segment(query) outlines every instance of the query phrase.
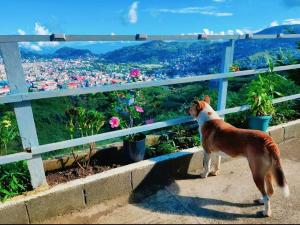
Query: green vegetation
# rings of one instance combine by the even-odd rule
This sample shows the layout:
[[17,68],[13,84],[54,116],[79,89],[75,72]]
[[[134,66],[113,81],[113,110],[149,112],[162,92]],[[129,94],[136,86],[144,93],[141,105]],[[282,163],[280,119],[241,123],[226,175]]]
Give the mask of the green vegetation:
[[6,201],[8,199],[21,194],[32,189],[30,182],[30,178],[28,169],[27,168],[26,162],[23,161],[12,164],[4,165],[0,165],[0,202]]
[[180,150],[185,149],[191,148],[196,146],[200,146],[200,137],[197,129],[192,129],[185,125],[178,125],[170,128],[162,129],[157,134],[161,135],[157,143],[151,146],[147,146],[146,153],[146,158],[156,157],[161,155],[173,153]]
[[272,61],[269,61],[269,72],[265,73],[261,73],[253,80],[251,82],[247,88],[247,101],[250,105],[250,113],[255,116],[260,116],[273,115],[275,112],[275,108],[274,108],[272,100],[274,99],[274,93],[278,96],[282,96],[282,94],[274,90],[274,86],[273,82],[272,77],[276,76],[280,76],[278,74],[274,73],[273,69],[273,65]]
[[[6,155],[8,152],[8,144],[16,140],[18,136],[18,130],[17,123],[15,117],[13,113],[8,111],[9,112],[5,112],[3,116],[0,119],[0,146],[1,144],[4,148],[5,152]],[[0,148],[0,155],[2,153]]]
[[167,154],[169,154],[173,153],[177,151],[177,149],[173,141],[171,140],[160,139],[158,144],[152,146],[148,146],[146,150],[145,158],[151,158]]
[[[33,111],[40,145],[41,144],[46,144],[70,139],[70,130],[65,125],[69,120],[68,116],[65,112],[74,107],[101,113],[106,122],[99,131],[104,133],[113,130],[108,119],[116,115],[120,116],[120,112],[113,112],[116,108],[121,106],[120,102],[121,98],[117,95],[131,96],[130,91],[120,91],[116,92],[102,93],[56,98],[37,100],[32,102]],[[181,84],[169,86],[153,87],[135,90],[138,94],[135,99],[143,109],[142,115],[132,108],[131,112],[136,116],[135,125],[162,121],[186,115],[186,109],[192,100],[197,99],[202,99],[204,95],[209,95],[211,98],[212,107],[216,109],[217,101],[217,90],[209,88],[209,81],[186,84]],[[264,75],[233,78],[229,79],[228,93],[227,98],[227,108],[233,107],[246,104],[249,99],[249,89],[254,92],[263,91],[262,85],[273,92],[270,96],[276,97],[280,96],[276,92],[285,96],[300,93],[299,70],[292,70],[290,71],[275,73],[269,73]],[[299,101],[295,100],[276,104],[276,113],[271,121],[271,125],[286,122],[300,117],[300,105]],[[246,128],[247,124],[246,119],[250,112],[242,112],[226,115],[226,120],[236,126]],[[276,57],[272,59],[276,65],[283,65],[287,62],[298,63],[288,52],[280,50]],[[14,153],[18,150],[21,150],[21,140],[16,135],[13,141],[7,141],[6,148],[2,140],[2,149],[7,148],[7,153]],[[124,63],[119,65],[115,64],[107,64],[106,70],[116,70],[120,72],[126,69],[126,74],[129,67]],[[64,149],[51,153],[43,154],[44,158],[52,157],[58,155],[71,153],[71,149]],[[140,66],[135,67],[143,74],[148,68],[156,70],[158,66],[140,64]],[[13,111],[12,105],[0,105],[0,115],[4,115],[6,111]],[[231,68],[232,71],[237,71],[243,68],[237,60]],[[97,143],[97,145],[108,144],[117,141],[121,141],[122,137],[112,140],[108,140]],[[200,51],[193,45],[196,43],[189,43],[188,46],[194,51]],[[261,64],[267,65],[264,53],[261,57]],[[165,46],[165,43],[156,42],[149,45],[161,45]],[[81,137],[80,132],[77,132],[73,138]],[[121,123],[120,128],[125,127],[131,127]],[[6,154],[6,151],[2,150],[0,154]],[[75,150],[81,150],[81,147],[76,147]],[[124,113],[127,110],[123,108]],[[15,121],[13,117],[10,120]],[[266,98],[260,100],[268,100]],[[174,54],[179,53],[175,51]]]
[[[65,111],[73,107],[81,107],[90,110],[94,110],[102,113],[106,120],[100,132],[107,132],[112,130],[108,120],[114,115],[111,113],[113,104],[118,104],[114,93],[99,93],[94,95],[86,95],[75,97],[67,97],[39,100],[33,102],[33,110],[40,144],[44,144],[54,142],[66,140],[70,138],[69,132],[65,125],[68,120]],[[208,88],[208,82],[198,82],[192,84],[145,88],[140,90],[144,111],[143,116],[144,120],[152,120],[156,122],[187,115],[185,110],[193,99],[202,99],[205,94],[211,96],[211,101],[213,108],[216,108],[217,102],[217,91]],[[229,80],[229,89],[227,99],[227,108],[247,104],[247,88],[249,84],[256,76],[247,76],[249,77],[234,78]],[[299,112],[299,101],[290,101],[274,105],[276,109],[276,114],[273,118],[271,125],[280,123],[300,117]],[[300,92],[300,87],[290,80],[287,71],[276,75],[272,75],[271,79],[274,89],[284,96],[295,94]],[[234,125],[241,127],[247,127],[246,119],[250,112],[243,112],[226,115],[226,120]],[[71,152],[67,149],[42,155],[46,158]],[[109,140],[96,144],[107,144],[116,141],[123,140],[119,138],[114,140]],[[12,153],[11,149],[18,149],[8,145],[8,152]],[[81,146],[75,149],[82,150]],[[1,105],[0,112],[4,110]],[[20,143],[17,147],[21,149]],[[14,147],[17,143],[12,143]],[[79,133],[76,137],[80,137]]]
[[[79,137],[90,136],[98,133],[105,123],[105,119],[102,113],[95,110],[87,110],[81,107],[73,107],[65,112],[67,119],[66,127],[69,132],[71,140],[75,137]],[[76,163],[85,171],[89,166],[91,157],[97,143],[93,142],[89,144],[89,152],[88,157],[83,159],[79,159],[78,154],[77,156],[75,152],[73,147],[72,149],[72,155]],[[81,163],[82,160],[82,165]]]

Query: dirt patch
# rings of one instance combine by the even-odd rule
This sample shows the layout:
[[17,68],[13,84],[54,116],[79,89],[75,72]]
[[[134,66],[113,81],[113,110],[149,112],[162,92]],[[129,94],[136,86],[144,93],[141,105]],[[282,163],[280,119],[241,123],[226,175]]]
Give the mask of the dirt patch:
[[46,177],[47,181],[50,186],[53,186],[73,180],[86,177],[92,175],[106,171],[115,168],[122,166],[123,165],[117,164],[112,164],[110,165],[97,165],[89,166],[89,167],[85,169],[78,167],[72,167],[61,170],[51,171],[52,172],[47,172]]

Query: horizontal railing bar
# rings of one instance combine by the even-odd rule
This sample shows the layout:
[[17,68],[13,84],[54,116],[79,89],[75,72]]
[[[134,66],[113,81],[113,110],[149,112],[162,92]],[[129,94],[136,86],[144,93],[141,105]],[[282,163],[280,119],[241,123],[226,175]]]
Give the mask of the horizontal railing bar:
[[287,101],[296,99],[300,98],[300,94],[295,94],[293,95],[287,96],[274,99],[273,102],[275,104]]
[[15,162],[24,160],[28,160],[32,158],[32,154],[30,153],[24,152],[20,152],[22,153],[18,153],[2,156],[0,156],[0,165],[2,165]]
[[241,106],[230,108],[224,110],[218,111],[218,114],[221,116],[228,114],[239,112],[245,111],[249,109],[250,107],[250,105],[244,105],[242,106]]
[[[171,79],[165,80],[152,81],[129,83],[124,84],[104,85],[92,87],[84,88],[64,89],[56,91],[33,92],[14,94],[0,97],[0,104],[9,103],[13,103],[23,101],[42,99],[48,98],[69,96],[87,94],[93,94],[101,92],[103,93],[106,92],[136,89],[142,88],[163,86],[197,82],[215,79],[220,79],[225,78],[245,76],[261,73],[268,71],[268,68],[262,68],[264,69],[252,70],[248,70],[235,72],[212,74],[193,76],[182,78]],[[293,65],[275,67],[274,70],[276,72],[295,69],[300,69],[300,64],[295,64]]]
[[131,128],[119,130],[96,135],[79,138],[76,139],[63,141],[49,144],[32,147],[32,152],[34,152],[34,154],[40,154],[45,153],[50,151],[54,151],[60,149],[73,147],[89,143],[101,141],[114,138],[126,136],[131,134],[143,132],[158,129],[176,125],[188,122],[194,120],[189,116],[187,116],[165,121]]
[[0,42],[49,42],[50,40],[50,35],[0,35]]
[[[184,123],[195,121],[192,117],[188,116],[184,116],[186,117],[181,117],[169,120],[141,126],[120,130],[105,133],[96,135],[69,140],[54,143],[32,147],[32,151],[35,154],[40,154],[61,149],[66,148],[74,147],[80,145],[86,144],[88,143],[101,141],[109,139],[121,137],[132,134],[137,133],[158,129],[178,125]],[[229,108],[218,112],[219,115],[223,115],[237,112],[241,112],[249,109],[251,107],[248,105],[238,106],[240,107]],[[288,96],[275,99],[273,100],[274,104],[286,101],[295,99],[300,98],[300,94],[296,94],[294,95]]]
[[[0,42],[37,42],[60,41],[71,41],[69,42],[76,41],[137,41],[136,35],[63,35],[64,39],[51,40],[51,35],[0,35]],[[199,40],[197,39],[206,40],[221,40],[219,39],[227,40],[250,39],[248,38],[255,39],[265,39],[288,38],[300,38],[300,34],[254,34],[249,35],[245,34],[241,35],[236,34],[232,35],[215,35],[195,34],[189,35],[191,34],[181,35],[145,35],[146,38],[142,39],[142,41],[163,40]],[[141,39],[138,39],[139,42]]]
[[[239,112],[245,111],[249,109],[250,109],[250,105],[244,105],[242,106],[241,106],[230,108],[224,110],[218,111],[218,114],[221,115],[229,114]],[[274,99],[273,101],[273,105],[274,104],[285,102],[290,100],[294,100],[300,98],[300,94],[295,94],[293,95],[287,96]]]

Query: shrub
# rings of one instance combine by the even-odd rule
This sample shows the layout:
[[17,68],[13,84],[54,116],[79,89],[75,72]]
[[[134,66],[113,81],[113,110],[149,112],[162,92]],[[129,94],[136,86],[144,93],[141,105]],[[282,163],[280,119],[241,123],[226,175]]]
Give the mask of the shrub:
[[[85,136],[88,136],[93,135],[99,133],[99,132],[105,123],[105,119],[103,113],[99,112],[95,110],[87,110],[81,107],[76,107],[78,108],[72,108],[65,111],[65,114],[67,118],[66,128],[68,131],[70,135],[71,139],[78,136],[78,133],[81,137]],[[78,157],[75,153],[73,147],[72,150],[72,154],[76,163],[84,170],[86,170],[89,166],[92,153],[95,148],[96,144],[95,142],[91,142],[93,143],[89,143],[89,152],[88,159],[83,158],[83,165],[79,162]]]
[[21,194],[32,189],[30,182],[30,177],[26,162],[25,161],[21,161],[13,164],[3,165],[0,166],[0,201],[2,202],[7,200],[8,199]]
[[[19,134],[16,119],[13,112],[5,112],[3,116],[0,119],[0,143],[3,147],[4,145],[5,153],[5,154],[9,153],[7,152],[8,144],[15,140],[16,140]],[[1,150],[0,153],[1,155]]]
[[152,158],[158,156],[169,154],[173,153],[177,151],[177,149],[173,141],[169,140],[167,141],[161,141],[156,145],[152,146],[148,146],[147,150],[146,151],[146,158]]

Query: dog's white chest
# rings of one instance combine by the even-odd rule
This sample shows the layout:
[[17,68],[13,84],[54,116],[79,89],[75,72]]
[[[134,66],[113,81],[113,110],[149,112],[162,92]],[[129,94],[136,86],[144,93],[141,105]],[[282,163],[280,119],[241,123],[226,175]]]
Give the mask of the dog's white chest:
[[213,109],[210,105],[206,104],[206,105],[203,109],[199,114],[197,118],[196,119],[198,123],[199,127],[198,129],[200,137],[201,142],[202,140],[202,128],[205,122],[216,119],[221,119],[220,117]]

